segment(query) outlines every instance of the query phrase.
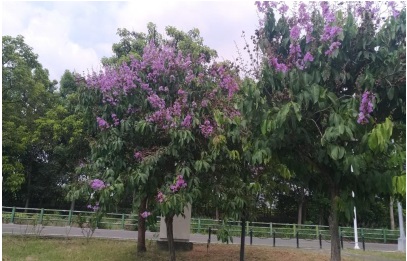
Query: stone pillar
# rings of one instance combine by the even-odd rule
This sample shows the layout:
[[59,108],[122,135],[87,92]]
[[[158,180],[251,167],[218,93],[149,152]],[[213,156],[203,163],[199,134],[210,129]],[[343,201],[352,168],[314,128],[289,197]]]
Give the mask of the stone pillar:
[[397,203],[398,207],[399,227],[400,232],[400,236],[398,239],[398,251],[406,252],[406,239],[404,231],[404,222],[402,212],[402,207],[400,202]]
[[[193,247],[192,242],[189,242],[190,237],[191,217],[191,204],[190,204],[184,208],[184,213],[185,217],[181,216],[175,216],[173,220],[173,227],[174,245],[177,250],[192,250]],[[168,250],[167,235],[167,231],[166,227],[165,218],[161,216],[160,225],[160,229],[159,238],[157,242],[158,247],[165,250]]]

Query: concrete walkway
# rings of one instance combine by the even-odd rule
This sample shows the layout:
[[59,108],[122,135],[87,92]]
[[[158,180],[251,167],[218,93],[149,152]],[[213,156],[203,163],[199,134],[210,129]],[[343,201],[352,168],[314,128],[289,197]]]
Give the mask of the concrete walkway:
[[[74,227],[60,227],[52,226],[34,227],[31,225],[7,224],[2,224],[2,234],[23,235],[35,235],[46,236],[69,237],[86,237],[80,228]],[[93,235],[94,238],[108,238],[122,240],[137,240],[137,231],[136,231],[101,229],[96,229]],[[397,244],[365,243],[366,250],[383,251],[397,251]],[[299,247],[302,249],[320,249],[319,240],[309,240],[299,239]],[[297,247],[296,239],[284,239],[276,238],[275,243],[275,247]],[[190,241],[194,243],[208,243],[208,235],[200,234],[190,234]],[[260,245],[273,246],[273,238],[259,238],[253,237],[253,245]],[[159,233],[146,231],[146,239],[157,240]],[[322,250],[330,250],[330,241],[322,240]],[[352,242],[344,242],[344,249],[354,249],[354,243]],[[217,240],[216,235],[211,235],[211,243],[222,243]],[[233,237],[233,244],[240,244],[240,237]],[[246,244],[250,245],[250,237],[246,237]],[[362,250],[362,244],[360,241],[359,246]]]

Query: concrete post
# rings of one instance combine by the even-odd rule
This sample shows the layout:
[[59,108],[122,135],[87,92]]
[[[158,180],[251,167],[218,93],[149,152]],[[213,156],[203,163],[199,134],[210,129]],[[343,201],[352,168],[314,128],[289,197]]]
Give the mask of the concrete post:
[[406,240],[404,230],[404,222],[402,212],[402,207],[400,202],[397,203],[398,207],[399,227],[400,232],[400,236],[398,239],[398,251],[406,252]]

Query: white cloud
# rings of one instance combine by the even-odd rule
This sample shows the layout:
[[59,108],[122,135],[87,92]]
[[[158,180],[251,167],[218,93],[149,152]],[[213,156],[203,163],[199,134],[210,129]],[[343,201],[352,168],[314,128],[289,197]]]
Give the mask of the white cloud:
[[166,26],[170,25],[184,31],[194,28],[199,29],[206,45],[218,51],[221,60],[237,58],[237,52],[234,41],[243,49],[243,41],[240,33],[245,29],[248,40],[254,32],[258,21],[255,5],[251,2],[223,2],[211,1],[207,2],[145,1],[132,1],[130,2],[3,2],[3,35],[15,36],[19,34],[24,36],[27,44],[33,47],[34,52],[39,54],[39,60],[50,72],[50,78],[59,80],[65,69],[75,70],[80,73],[89,69],[99,69],[101,57],[112,55],[111,46],[120,39],[116,34],[117,28],[124,28],[140,32],[146,32],[148,21],[156,24],[160,32],[164,33]]
[[[80,72],[84,71],[88,68],[97,67],[100,60],[96,52],[93,48],[84,48],[79,44],[72,41],[69,37],[71,30],[75,30],[71,26],[72,22],[70,17],[66,13],[62,13],[58,10],[49,10],[43,7],[34,7],[27,3],[26,7],[23,5],[21,11],[16,11],[16,5],[21,7],[20,3],[17,5],[7,3],[6,8],[10,7],[6,12],[12,11],[13,16],[9,17],[3,17],[3,27],[7,28],[3,31],[3,35],[8,34],[15,36],[19,34],[23,35],[27,44],[33,48],[33,51],[39,55],[39,61],[43,66],[49,70],[51,80],[55,79],[59,81],[63,73],[66,69]],[[12,21],[6,19],[19,20],[23,20],[24,16],[27,20],[26,24],[18,24],[18,29],[14,26],[10,27],[4,25],[8,23],[12,24]]]

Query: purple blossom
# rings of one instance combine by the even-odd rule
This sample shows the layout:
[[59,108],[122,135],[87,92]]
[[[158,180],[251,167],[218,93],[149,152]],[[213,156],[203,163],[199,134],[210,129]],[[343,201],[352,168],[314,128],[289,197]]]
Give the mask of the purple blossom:
[[207,99],[203,99],[201,102],[201,106],[203,107],[207,107],[207,106],[209,102],[209,100]]
[[330,46],[328,50],[324,53],[326,54],[324,55],[331,56],[333,52],[337,49],[338,49],[341,44],[340,42],[333,42]]
[[178,93],[178,95],[182,96],[186,94],[186,92],[184,90],[180,89],[179,89],[177,93]]
[[176,192],[180,190],[181,188],[185,188],[187,185],[187,184],[183,178],[183,176],[182,175],[178,175],[175,184],[170,185],[170,187],[171,191],[175,193]]
[[300,30],[301,30],[299,26],[297,25],[296,25],[292,27],[290,33],[290,37],[295,40],[297,40],[299,38],[300,34]]
[[145,219],[152,214],[150,213],[152,212],[148,212],[146,211],[142,213],[141,212],[141,217]]
[[396,10],[397,3],[394,1],[389,1],[387,4],[389,8],[390,6],[391,12],[393,17],[397,18],[399,16],[400,12],[399,10]]
[[111,116],[114,122],[114,125],[117,126],[121,123],[120,122],[116,114],[112,113],[114,114],[111,114]]
[[297,56],[301,57],[299,56],[301,56],[301,49],[299,45],[297,44],[290,44],[290,55]]
[[277,58],[272,58],[269,60],[269,64],[275,68],[276,70],[277,71],[285,73],[288,71],[288,67],[283,63],[278,63]]
[[302,2],[301,2],[299,6],[298,13],[299,15],[298,22],[304,25],[305,24],[309,24],[310,22],[310,17],[309,13],[306,9],[306,4]]
[[87,205],[87,208],[90,209],[95,212],[99,210],[99,202],[96,202],[95,206],[90,205],[92,204]]
[[203,136],[207,138],[212,135],[213,131],[213,126],[212,126],[210,121],[209,120],[205,120],[204,124],[199,127],[201,130],[201,134],[202,132]]
[[103,181],[98,179],[95,179],[91,181],[90,184],[91,188],[96,191],[100,190],[106,187]]
[[165,200],[165,196],[164,195],[160,190],[157,195],[157,200],[160,204],[161,203]]
[[98,126],[101,130],[108,129],[110,126],[103,118],[99,117],[97,117],[97,120]]
[[360,124],[367,124],[370,117],[370,113],[374,112],[373,111],[374,94],[368,91],[365,91],[362,96],[362,97],[359,109],[359,113],[357,122]]
[[143,157],[142,153],[140,151],[136,151],[134,154],[134,158],[139,161],[142,161]]
[[192,123],[192,119],[191,115],[187,114],[182,123],[181,122],[181,126],[186,128],[190,128]]
[[153,94],[149,96],[148,95],[147,99],[150,103],[153,108],[158,109],[163,109],[165,106],[165,101],[156,94]]
[[333,12],[329,10],[329,3],[325,1],[323,2],[321,2],[320,5],[322,9],[322,14],[327,24],[331,23],[335,21],[335,16]]
[[187,184],[184,180],[182,175],[178,175],[177,177],[176,186],[178,186],[180,188],[184,188],[188,185]]
[[282,4],[278,9],[279,13],[282,15],[283,15],[287,12],[289,8],[286,4]]
[[304,62],[309,62],[307,61],[311,62],[315,59],[314,58],[311,54],[312,53],[308,52],[304,55],[303,61],[304,59]]
[[337,26],[332,26],[326,25],[324,28],[324,33],[321,38],[322,41],[329,41],[335,38],[338,34],[342,32],[342,28],[341,28]]

